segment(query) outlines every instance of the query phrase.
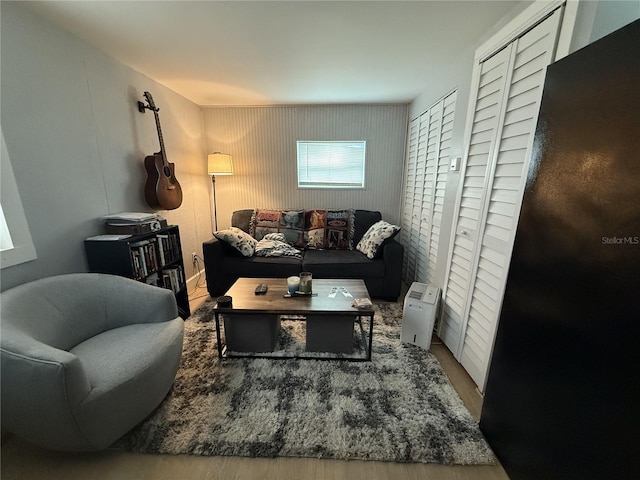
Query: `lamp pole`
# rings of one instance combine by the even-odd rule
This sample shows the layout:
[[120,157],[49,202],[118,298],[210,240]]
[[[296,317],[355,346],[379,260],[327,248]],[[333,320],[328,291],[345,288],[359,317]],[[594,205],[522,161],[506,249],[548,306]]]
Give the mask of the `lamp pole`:
[[216,192],[216,188],[215,175],[211,175],[213,190],[213,194],[214,214],[214,231],[218,231],[217,216],[217,209]]
[[213,195],[214,230],[214,231],[218,231],[217,214],[217,203],[216,194],[215,175],[233,175],[233,167],[231,155],[218,152],[213,153],[208,155],[208,172],[212,179]]

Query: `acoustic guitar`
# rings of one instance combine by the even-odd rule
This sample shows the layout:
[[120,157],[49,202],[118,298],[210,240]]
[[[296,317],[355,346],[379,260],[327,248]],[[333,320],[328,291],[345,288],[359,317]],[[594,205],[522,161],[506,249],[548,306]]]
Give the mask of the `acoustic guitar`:
[[148,91],[143,93],[149,105],[144,105],[143,102],[138,102],[139,111],[144,112],[145,109],[153,110],[154,114],[160,146],[160,151],[151,155],[146,156],[144,162],[145,168],[147,172],[147,178],[144,190],[146,200],[150,207],[157,209],[171,210],[177,208],[181,205],[183,196],[181,187],[175,176],[175,164],[167,161],[160,122],[158,113],[159,109],[154,103],[152,96]]

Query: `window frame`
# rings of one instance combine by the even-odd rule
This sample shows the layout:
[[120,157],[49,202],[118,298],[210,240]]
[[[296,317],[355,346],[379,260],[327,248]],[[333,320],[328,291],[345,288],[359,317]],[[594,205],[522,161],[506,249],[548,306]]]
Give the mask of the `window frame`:
[[[331,190],[362,190],[366,189],[366,160],[367,140],[298,140],[296,143],[296,174],[297,188],[306,190],[310,189]],[[358,172],[359,177],[361,173],[361,181],[358,183],[341,184],[337,182],[327,181],[323,183],[321,182],[301,181],[300,175],[301,167],[300,149],[302,145],[308,145],[310,144],[322,144],[330,146],[341,144],[360,144],[363,150],[361,166],[361,171]]]
[[0,155],[1,193],[0,202],[4,214],[1,220],[5,223],[11,238],[12,247],[0,251],[0,269],[6,268],[37,259],[36,250],[31,235],[16,182],[1,126],[0,127],[1,146]]

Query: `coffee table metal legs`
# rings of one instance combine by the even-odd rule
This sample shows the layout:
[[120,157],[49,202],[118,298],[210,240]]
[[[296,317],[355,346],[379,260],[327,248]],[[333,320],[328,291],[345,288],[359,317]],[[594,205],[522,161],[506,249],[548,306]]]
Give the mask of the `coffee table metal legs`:
[[[354,321],[358,324],[363,345],[366,350],[366,358],[356,358],[340,356],[319,356],[307,355],[301,356],[297,355],[285,356],[253,353],[247,354],[234,353],[233,355],[225,354],[228,349],[225,344],[223,353],[223,344],[221,336],[220,321],[220,313],[214,312],[215,322],[218,358],[260,358],[283,359],[297,358],[302,359],[334,360],[361,361],[371,361],[372,353],[373,324],[374,318],[374,314],[362,314],[354,316]],[[369,318],[368,338],[362,323],[363,318]]]
[[[362,315],[358,316],[356,321],[359,326],[363,344],[367,346],[366,348],[367,352],[367,356],[366,360],[371,362],[372,348],[373,326],[373,314],[371,315]],[[368,341],[366,335],[364,329],[362,325],[362,317],[369,317],[369,324]]]
[[219,313],[215,311],[215,317],[216,335],[218,358],[222,358],[222,342],[220,332]]

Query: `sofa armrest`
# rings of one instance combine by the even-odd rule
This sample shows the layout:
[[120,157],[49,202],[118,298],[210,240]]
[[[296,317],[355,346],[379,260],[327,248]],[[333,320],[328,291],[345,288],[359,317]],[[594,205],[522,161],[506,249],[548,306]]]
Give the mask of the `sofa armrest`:
[[223,244],[215,238],[213,238],[203,243],[203,253],[206,276],[207,289],[210,295],[214,298],[225,293],[229,287],[228,283],[229,281],[226,275],[224,275],[222,268],[222,259],[229,254]]
[[55,450],[60,446],[56,439],[59,435],[70,443],[85,444],[86,440],[76,422],[75,413],[81,403],[89,394],[92,388],[78,357],[64,350],[60,350],[19,334],[17,339],[3,339],[1,359],[2,371],[2,421],[3,429],[16,433],[28,440]]
[[385,265],[385,288],[388,288],[387,292],[389,297],[397,297],[400,295],[401,287],[404,250],[404,246],[394,239],[392,239],[383,245],[382,255]]
[[175,296],[172,291],[120,276],[96,274],[101,276],[96,283],[94,290],[100,290],[106,314],[106,330],[117,328],[133,324],[146,323],[156,323],[170,321],[178,317],[178,310]]

